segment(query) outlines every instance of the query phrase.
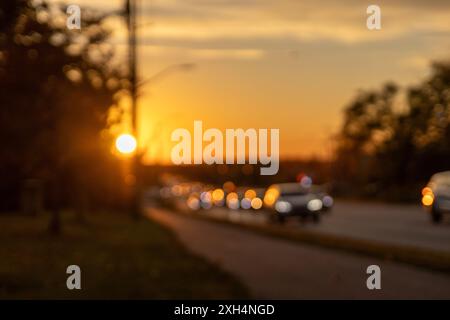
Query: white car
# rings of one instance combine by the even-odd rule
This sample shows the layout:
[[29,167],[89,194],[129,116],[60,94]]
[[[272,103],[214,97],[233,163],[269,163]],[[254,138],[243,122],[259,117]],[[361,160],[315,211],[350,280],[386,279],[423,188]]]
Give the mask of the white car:
[[450,171],[445,171],[433,175],[430,180],[426,187],[422,189],[422,203],[425,208],[431,213],[431,217],[433,222],[437,223],[442,222],[443,214],[450,213]]

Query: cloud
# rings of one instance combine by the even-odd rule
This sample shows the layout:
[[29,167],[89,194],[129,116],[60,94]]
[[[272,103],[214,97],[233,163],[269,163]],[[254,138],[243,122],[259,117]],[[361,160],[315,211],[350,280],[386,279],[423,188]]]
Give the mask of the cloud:
[[[450,0],[378,0],[377,4],[381,7],[382,17],[382,31],[369,31],[366,27],[366,8],[368,4],[357,0],[326,0],[322,1],[306,0],[155,0],[150,2],[140,2],[140,22],[147,26],[139,30],[141,45],[165,48],[169,47],[185,49],[187,54],[207,59],[262,58],[265,52],[282,49],[288,51],[295,49],[305,44],[312,45],[330,43],[343,46],[367,46],[388,44],[395,47],[395,41],[401,42],[416,37],[425,43],[425,37],[443,37],[442,44],[448,43],[445,39],[450,33]],[[123,7],[123,0],[99,0],[94,3],[90,0],[77,0],[82,5],[94,6],[107,11]],[[117,18],[114,27],[116,36],[114,42],[121,44],[126,44],[126,32],[121,19]]]
[[143,12],[145,19],[151,19],[155,23],[150,35],[157,41],[190,40],[207,42],[216,39],[232,39],[253,38],[257,39],[278,38],[290,38],[302,41],[315,41],[330,40],[347,43],[353,43],[375,41],[397,38],[407,34],[424,31],[431,32],[450,32],[450,1],[428,1],[425,6],[424,1],[378,1],[382,11],[383,30],[376,32],[371,32],[366,29],[366,5],[356,0],[339,1],[335,0],[317,1],[270,0],[244,1],[166,0],[162,1],[151,1],[151,5],[144,7]]
[[260,59],[264,57],[266,53],[262,50],[254,49],[208,49],[182,48],[166,46],[148,45],[143,48],[146,57],[154,57],[163,56],[166,58],[178,58],[182,56],[185,60],[191,61],[206,60],[249,60]]

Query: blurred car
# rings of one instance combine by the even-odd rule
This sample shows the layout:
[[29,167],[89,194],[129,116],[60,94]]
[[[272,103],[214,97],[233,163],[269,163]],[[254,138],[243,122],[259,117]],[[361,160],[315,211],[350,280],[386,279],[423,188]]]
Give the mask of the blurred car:
[[426,187],[422,189],[422,203],[425,208],[431,213],[431,217],[433,222],[438,223],[442,221],[443,215],[450,212],[450,171],[444,171],[446,172],[435,173],[431,178]]
[[317,194],[319,193],[312,192],[310,188],[306,188],[298,183],[284,183],[272,185],[268,188],[264,196],[264,204],[269,211],[273,220],[283,223],[287,217],[297,216],[303,220],[310,217],[316,223],[320,221],[321,214],[326,208],[324,205],[323,199],[325,196],[330,197],[324,193]]

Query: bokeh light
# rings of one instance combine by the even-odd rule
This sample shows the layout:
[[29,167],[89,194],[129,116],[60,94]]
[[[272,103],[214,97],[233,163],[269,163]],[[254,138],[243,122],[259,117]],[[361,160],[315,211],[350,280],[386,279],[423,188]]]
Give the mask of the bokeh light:
[[249,189],[245,192],[244,197],[249,199],[251,200],[255,198],[257,194],[256,195],[256,191],[252,189]]
[[251,207],[256,210],[261,209],[261,208],[263,204],[262,200],[260,198],[256,197],[251,200]]
[[426,206],[430,206],[432,205],[434,201],[434,197],[430,194],[425,194],[422,198],[422,204]]
[[241,208],[246,209],[250,209],[251,207],[251,200],[247,198],[245,198],[241,200]]
[[276,202],[279,196],[279,190],[275,187],[270,187],[266,192],[264,198],[264,203],[265,205],[270,207],[271,206]]

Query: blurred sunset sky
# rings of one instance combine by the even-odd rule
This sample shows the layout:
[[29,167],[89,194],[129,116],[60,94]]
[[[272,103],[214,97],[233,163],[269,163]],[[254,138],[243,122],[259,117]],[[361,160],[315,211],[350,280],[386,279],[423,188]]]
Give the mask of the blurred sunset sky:
[[[193,130],[193,120],[202,120],[204,128],[279,128],[281,158],[328,157],[333,143],[330,136],[338,131],[341,121],[342,109],[360,89],[377,88],[389,80],[404,86],[415,85],[427,76],[430,60],[450,59],[450,1],[446,0],[396,0],[374,1],[338,0],[319,1],[271,0],[140,0],[139,58],[138,73],[142,81],[172,64],[195,63],[195,68],[187,72],[173,72],[156,83],[143,86],[139,102],[139,143],[148,147],[146,162],[150,163],[170,161],[170,150],[174,144],[170,139],[171,131],[180,127]],[[122,18],[111,18],[109,22],[113,31],[112,40],[117,47],[118,58],[126,59],[127,32]],[[123,7],[125,0],[75,0],[67,3],[109,12]],[[382,30],[370,32],[366,27],[366,8],[373,3],[381,7]]]

